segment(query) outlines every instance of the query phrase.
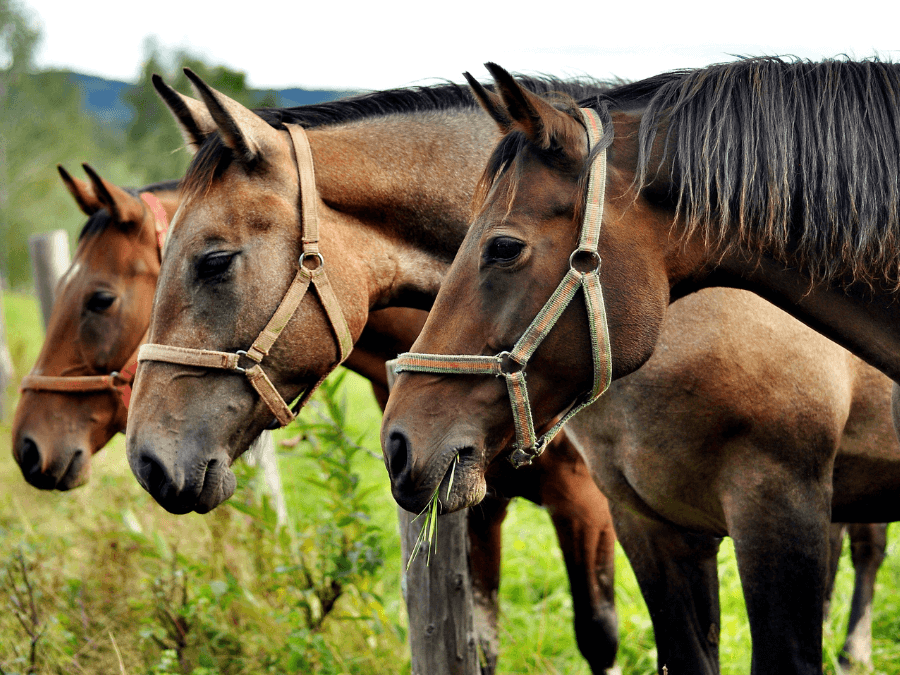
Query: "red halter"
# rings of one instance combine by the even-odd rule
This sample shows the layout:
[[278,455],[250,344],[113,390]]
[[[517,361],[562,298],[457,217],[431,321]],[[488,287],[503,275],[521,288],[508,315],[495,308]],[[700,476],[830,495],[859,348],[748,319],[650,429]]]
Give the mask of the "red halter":
[[[139,348],[146,340],[149,334],[145,333],[137,347],[121,369],[105,375],[81,376],[58,376],[28,375],[21,381],[20,390],[52,391],[66,393],[89,393],[109,391],[119,394],[126,408],[129,406],[132,393],[132,387],[138,362],[137,357]],[[139,195],[150,210],[154,217],[157,244],[160,260],[169,225],[167,214],[160,200],[151,192],[144,192]]]

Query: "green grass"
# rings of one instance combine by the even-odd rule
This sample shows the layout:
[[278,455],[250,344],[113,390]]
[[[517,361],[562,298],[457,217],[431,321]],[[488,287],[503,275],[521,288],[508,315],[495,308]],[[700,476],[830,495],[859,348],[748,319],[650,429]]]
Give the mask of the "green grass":
[[[302,612],[315,614],[318,600],[298,582],[297,561],[319,561],[325,553],[309,548],[328,540],[326,505],[336,499],[326,466],[301,445],[280,457],[290,510],[298,525],[293,540],[276,537],[245,470],[239,471],[240,487],[230,504],[207,515],[173,516],[163,511],[137,484],[127,467],[121,435],[95,457],[91,483],[69,493],[42,493],[25,484],[10,454],[9,415],[0,432],[0,643],[0,665],[6,673],[24,673],[29,638],[10,610],[13,586],[25,592],[17,561],[25,561],[43,632],[37,646],[40,673],[96,673],[225,675],[286,672],[393,674],[409,671],[405,612],[400,595],[401,559],[394,504],[378,447],[380,415],[365,381],[349,374],[340,388],[349,413],[343,423],[344,434],[368,449],[352,455],[352,471],[359,479],[355,494],[364,494],[383,558],[373,574],[356,576],[329,616],[314,629],[308,629]],[[520,500],[512,503],[503,533],[504,560],[501,590],[500,673],[588,675],[575,646],[568,580],[546,511]],[[655,653],[651,624],[628,563],[618,549],[616,595],[620,624],[620,663],[625,673],[654,673]],[[900,673],[900,555],[889,534],[889,556],[879,576],[874,615],[876,673]],[[722,671],[726,675],[749,672],[749,631],[730,539],[720,551],[723,621],[721,641]],[[9,341],[21,377],[38,353],[41,337],[34,301],[25,295],[6,294],[5,303]],[[845,549],[830,617],[825,627],[825,671],[832,674],[844,633],[853,581]],[[183,665],[161,646],[173,643],[164,619],[166,610],[190,624]],[[187,602],[181,602],[180,588],[187,587]],[[297,431],[286,429],[279,437],[289,437]]]

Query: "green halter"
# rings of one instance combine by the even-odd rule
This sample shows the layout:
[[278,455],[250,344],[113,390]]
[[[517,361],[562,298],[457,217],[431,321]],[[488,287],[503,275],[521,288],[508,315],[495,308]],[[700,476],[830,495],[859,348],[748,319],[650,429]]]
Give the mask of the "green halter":
[[[569,270],[556,289],[511,351],[489,356],[403,353],[393,363],[396,374],[403,371],[439,374],[489,375],[502,376],[506,379],[516,432],[516,442],[510,460],[517,468],[531,463],[572,416],[595,401],[606,391],[612,379],[612,359],[605,311],[599,275],[601,261],[598,252],[606,179],[606,151],[604,147],[591,169],[583,223],[578,247],[569,257]],[[594,378],[593,387],[563,415],[554,426],[539,438],[535,433],[525,379],[525,366],[576,294],[583,287],[591,338]],[[588,132],[589,149],[598,143],[603,133],[599,115],[591,109],[581,109]],[[575,259],[582,253],[597,262],[595,268],[585,273],[575,268]]]

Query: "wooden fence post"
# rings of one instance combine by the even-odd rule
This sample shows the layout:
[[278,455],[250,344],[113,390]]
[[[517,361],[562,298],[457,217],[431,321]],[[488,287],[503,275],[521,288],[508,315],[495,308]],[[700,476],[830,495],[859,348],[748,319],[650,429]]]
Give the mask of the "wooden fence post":
[[28,241],[31,260],[33,278],[41,306],[44,329],[47,328],[53,304],[55,291],[58,282],[70,264],[70,258],[67,232],[63,230],[55,230],[42,234],[32,235]]
[[421,526],[421,519],[413,522],[415,515],[398,507],[403,570],[403,590],[408,612],[412,675],[480,675],[481,671],[478,659],[478,642],[474,625],[474,606],[469,565],[467,511],[461,511],[441,516],[438,521],[435,546],[429,562],[427,552],[423,551],[407,566],[407,562],[416,542]]
[[[416,516],[398,507],[398,514],[402,561],[402,588],[408,612],[412,675],[482,675],[478,654],[478,637],[476,633],[474,615],[475,610],[469,561],[468,515],[466,510],[440,516],[437,523],[436,542],[429,563],[427,551],[420,551],[416,559],[408,563],[422,526],[421,519],[413,522]],[[394,374],[392,368],[388,367],[388,387],[393,386]]]
[[14,368],[7,340],[7,333],[5,325],[4,304],[3,292],[4,286],[0,278],[0,420],[4,419],[7,412],[6,390],[14,375]]

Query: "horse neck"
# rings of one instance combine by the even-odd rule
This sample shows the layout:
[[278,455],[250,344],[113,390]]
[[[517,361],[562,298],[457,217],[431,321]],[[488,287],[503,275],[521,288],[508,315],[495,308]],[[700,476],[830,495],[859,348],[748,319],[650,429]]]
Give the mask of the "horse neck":
[[[627,246],[622,252],[637,266],[642,267],[646,279],[663,273],[668,280],[670,301],[704,287],[721,286],[741,288],[754,292],[841,345],[895,380],[900,378],[900,293],[874,290],[862,283],[822,282],[814,284],[796,268],[777,261],[773,252],[738,244],[721,251],[721,247],[706,244],[701,233],[687,237],[682,217],[676,214],[678,187],[671,183],[672,165],[658,161],[667,132],[664,126],[659,131],[650,162],[646,184],[637,200],[633,191],[637,160],[636,138],[640,114],[613,114],[617,140],[610,154],[610,179],[607,189],[612,196],[609,218],[629,221],[631,230],[639,229],[641,233],[628,232],[623,236]],[[728,241],[742,241],[736,226]],[[634,249],[635,236],[643,237],[642,243]]]
[[[429,308],[469,225],[471,195],[488,156],[498,137],[494,123],[484,114],[475,110],[390,115],[337,126],[312,129],[308,133],[314,158],[318,193],[327,207],[346,217],[368,237],[364,253],[368,267],[371,307],[404,305]],[[352,233],[353,241],[360,241],[358,232]]]

